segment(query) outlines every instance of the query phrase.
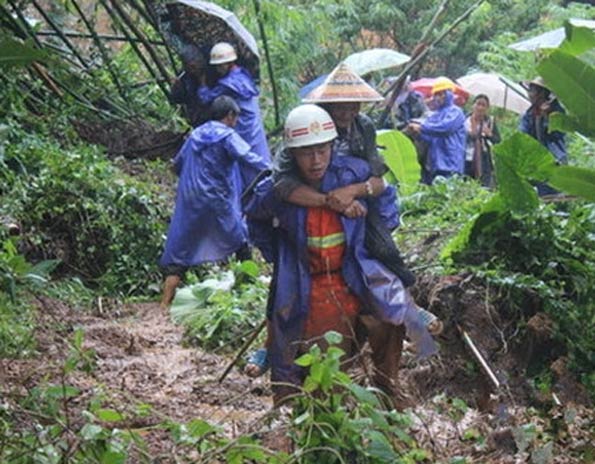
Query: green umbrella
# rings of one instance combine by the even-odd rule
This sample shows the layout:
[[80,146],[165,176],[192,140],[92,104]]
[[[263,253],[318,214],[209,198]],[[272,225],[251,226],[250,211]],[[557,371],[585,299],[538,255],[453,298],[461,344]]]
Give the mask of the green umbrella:
[[371,72],[398,66],[407,62],[411,59],[408,55],[403,54],[391,49],[379,48],[373,48],[349,55],[344,61],[352,70],[361,76]]

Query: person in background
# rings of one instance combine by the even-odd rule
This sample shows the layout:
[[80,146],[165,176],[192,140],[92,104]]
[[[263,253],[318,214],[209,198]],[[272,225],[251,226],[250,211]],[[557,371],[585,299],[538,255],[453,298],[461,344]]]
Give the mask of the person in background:
[[199,49],[193,45],[187,44],[182,48],[181,55],[184,71],[173,83],[169,97],[171,103],[179,104],[183,106],[185,116],[193,128],[199,126],[207,120],[208,114],[208,106],[201,102],[197,94],[198,89],[204,77],[207,64],[205,59]]
[[[549,131],[549,116],[554,112],[566,113],[553,93],[547,87],[544,81],[540,76],[532,80],[524,82],[524,86],[528,88],[528,94],[531,105],[521,118],[519,126],[520,131],[529,135],[537,140],[551,152],[559,164],[567,164],[567,160],[566,139],[565,134],[559,131]],[[536,185],[539,196],[559,193],[547,184],[539,182]]]
[[427,114],[429,110],[425,102],[424,97],[421,93],[411,89],[410,76],[408,76],[401,91],[397,97],[393,106],[392,112],[396,121],[394,125],[396,129],[400,130],[406,127],[411,122],[421,121]]
[[493,187],[493,165],[491,153],[491,149],[492,145],[499,143],[501,139],[494,117],[489,115],[490,101],[488,96],[484,94],[479,94],[474,97],[473,101],[472,112],[465,121],[465,126],[467,137],[465,163],[465,174],[480,181],[483,186],[488,187]]
[[162,307],[168,307],[174,298],[176,289],[187,268],[207,262],[223,261],[235,253],[242,259],[246,251],[249,236],[242,216],[237,186],[232,177],[232,172],[238,162],[258,172],[269,167],[260,157],[251,151],[249,146],[234,130],[241,109],[231,97],[221,96],[214,100],[211,106],[211,120],[194,129],[173,161],[174,169],[179,178],[174,214],[168,231],[164,252],[159,263],[166,277],[161,303]]
[[437,79],[432,89],[433,105],[436,109],[421,123],[410,123],[407,130],[428,143],[428,174],[421,181],[426,184],[431,185],[436,177],[450,177],[464,174],[465,149],[466,143],[465,116],[462,110],[454,104],[454,83],[448,78],[442,77]]
[[[317,105],[303,105],[290,112],[286,119],[284,137],[286,147],[293,158],[301,180],[315,190],[326,194],[343,186],[358,185],[363,196],[353,200],[341,214],[323,204],[316,206],[300,206],[284,201],[278,196],[273,178],[264,179],[247,196],[245,207],[248,217],[261,221],[274,221],[276,227],[272,232],[271,246],[276,249],[264,251],[264,255],[274,255],[274,272],[268,317],[269,325],[269,354],[272,371],[274,401],[276,405],[298,390],[290,385],[300,386],[306,372],[293,362],[312,342],[322,344],[321,336],[331,329],[344,335],[341,347],[348,356],[358,349],[356,334],[360,325],[366,325],[375,370],[374,383],[393,400],[398,396],[398,368],[405,331],[417,343],[419,355],[429,355],[435,351],[435,345],[424,324],[410,295],[398,277],[369,255],[364,245],[365,217],[368,207],[371,171],[368,164],[360,159],[331,152],[337,133],[331,116]],[[383,215],[393,224],[398,220],[395,202],[380,200]],[[383,194],[394,199],[394,189],[386,188]]]
[[[225,95],[234,99],[240,109],[239,117],[237,122],[236,131],[246,142],[250,146],[250,150],[259,156],[263,162],[270,164],[271,157],[267,142],[258,101],[259,92],[251,75],[247,70],[236,63],[238,58],[235,49],[230,43],[221,42],[214,45],[211,50],[209,64],[214,66],[218,79],[212,87],[206,86],[206,79],[203,79],[202,84],[198,89],[197,94],[202,104],[210,104],[217,96]],[[240,192],[255,178],[258,173],[241,168]]]

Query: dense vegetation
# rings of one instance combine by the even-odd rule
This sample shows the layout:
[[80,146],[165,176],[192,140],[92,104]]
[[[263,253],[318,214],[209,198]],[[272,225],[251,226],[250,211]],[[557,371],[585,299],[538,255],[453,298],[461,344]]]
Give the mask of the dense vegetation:
[[[12,26],[1,23],[0,53],[7,58],[1,77],[0,140],[0,216],[19,223],[22,235],[12,238],[4,226],[0,230],[0,358],[36,357],[36,299],[49,296],[86,311],[96,297],[154,298],[161,284],[157,264],[171,208],[173,179],[164,160],[127,160],[106,156],[104,148],[83,142],[74,127],[81,121],[96,124],[144,120],[161,129],[185,129],[185,124],[154,82],[129,44],[114,49],[110,64],[119,77],[118,87],[106,66],[96,65],[82,73],[48,46],[41,52],[30,39],[22,50],[14,47]],[[500,114],[504,133],[510,137],[497,151],[499,191],[490,193],[472,182],[456,180],[431,187],[415,187],[402,198],[403,226],[398,236],[413,263],[422,273],[447,274],[470,272],[482,279],[516,311],[531,297],[556,323],[556,336],[566,348],[574,369],[591,392],[595,392],[594,324],[595,280],[595,214],[592,172],[578,169],[595,167],[592,139],[593,79],[575,78],[582,72],[593,74],[592,37],[540,59],[505,48],[514,41],[559,26],[570,17],[595,17],[593,9],[582,3],[488,0],[415,71],[421,75],[447,74],[455,78],[473,69],[496,70],[518,80],[543,73],[569,109],[570,118],[558,123],[569,130],[571,167],[559,169],[538,146],[515,134],[516,117]],[[261,14],[257,19],[253,0],[219,2],[235,10],[250,30],[257,31],[260,18],[267,34],[283,115],[296,103],[299,86],[327,71],[353,50],[375,45],[394,46],[410,54],[438,5],[433,1],[372,1],[260,2]],[[314,351],[301,359],[302,365],[312,367],[305,393],[294,413],[290,434],[303,450],[293,462],[322,462],[311,450],[322,451],[327,462],[341,462],[341,456],[358,456],[362,462],[416,462],[428,457],[407,435],[408,417],[382,411],[378,399],[339,371],[337,348],[324,353]],[[76,332],[62,370],[62,384],[47,384],[25,394],[21,407],[33,413],[34,421],[16,432],[14,413],[0,405],[0,459],[12,462],[59,462],[63,455],[75,462],[124,462],[133,446],[141,458],[148,459],[141,434],[116,426],[125,419],[120,413],[104,406],[102,393],[90,399],[84,418],[75,428],[80,445],[73,445],[67,405],[79,392],[68,383],[74,370],[93,370],[94,356],[82,347],[83,334]],[[191,274],[172,315],[187,326],[188,342],[210,350],[235,348],[260,319],[266,295],[265,265],[248,262]],[[167,420],[157,425],[179,444],[183,454],[192,448],[205,463],[221,459],[227,462],[286,462],[287,456],[271,454],[253,439],[228,440],[221,431],[200,419],[187,424]],[[542,204],[533,193],[529,182],[544,180],[583,199],[562,203]],[[262,104],[269,129],[275,128],[270,77],[261,65],[263,92]],[[434,37],[472,2],[453,2],[429,36]],[[65,0],[52,5],[52,16],[65,21],[74,4]],[[43,64],[63,91],[55,92],[31,61]],[[570,76],[557,80],[555,67],[571,59]],[[143,417],[151,407],[140,404],[134,417]],[[543,377],[548,367],[540,365],[531,373]],[[0,6],[7,12],[15,2],[1,1]],[[156,32],[145,23],[145,34],[156,38]],[[580,88],[588,98],[576,98]]]

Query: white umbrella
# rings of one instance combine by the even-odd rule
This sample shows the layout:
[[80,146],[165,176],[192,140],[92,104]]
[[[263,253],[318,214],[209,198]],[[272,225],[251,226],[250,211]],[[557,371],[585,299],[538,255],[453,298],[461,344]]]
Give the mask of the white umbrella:
[[[514,43],[508,46],[510,48],[519,51],[533,51],[546,48],[555,48],[559,46],[566,37],[565,28],[559,28],[525,40]],[[591,20],[572,19],[569,21],[573,26],[582,27],[586,27],[591,29],[595,29],[595,21]]]
[[352,70],[361,76],[371,72],[398,66],[407,62],[411,59],[409,56],[391,49],[381,48],[373,48],[349,55],[344,61]]
[[487,95],[492,106],[500,107],[521,114],[529,108],[530,104],[525,89],[513,84],[507,79],[497,74],[491,74],[479,72],[460,77],[456,80],[461,87],[473,95],[483,94]]

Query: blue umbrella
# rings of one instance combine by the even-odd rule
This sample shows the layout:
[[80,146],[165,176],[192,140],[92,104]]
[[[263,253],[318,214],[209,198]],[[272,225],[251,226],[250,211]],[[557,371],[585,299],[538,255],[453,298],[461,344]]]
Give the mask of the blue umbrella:
[[298,94],[299,94],[300,99],[302,99],[312,91],[319,86],[323,84],[325,80],[328,76],[328,74],[324,74],[320,76],[311,81],[300,89]]

